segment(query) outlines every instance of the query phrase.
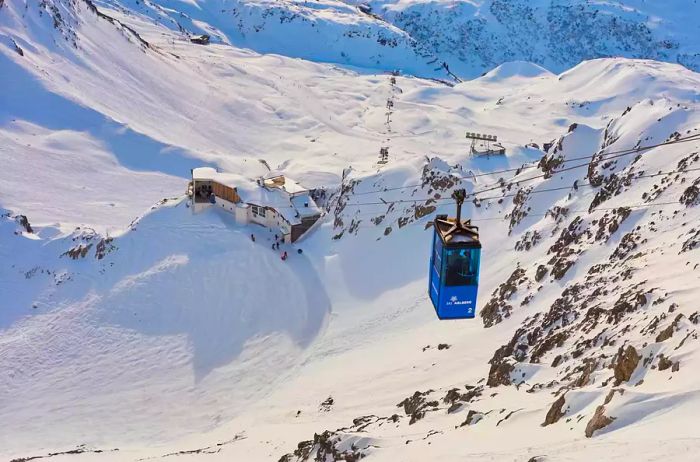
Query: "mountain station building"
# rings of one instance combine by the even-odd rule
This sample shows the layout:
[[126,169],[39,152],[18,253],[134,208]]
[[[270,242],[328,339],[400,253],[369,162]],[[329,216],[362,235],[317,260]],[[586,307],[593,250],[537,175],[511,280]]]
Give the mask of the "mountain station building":
[[240,224],[252,223],[278,230],[286,243],[294,243],[303,236],[320,220],[321,210],[311,196],[311,191],[305,188],[295,181],[285,177],[281,172],[272,171],[255,180],[233,173],[223,173],[209,167],[192,168],[192,179],[188,187],[188,194],[195,213],[211,207],[220,208],[234,215],[236,222]]

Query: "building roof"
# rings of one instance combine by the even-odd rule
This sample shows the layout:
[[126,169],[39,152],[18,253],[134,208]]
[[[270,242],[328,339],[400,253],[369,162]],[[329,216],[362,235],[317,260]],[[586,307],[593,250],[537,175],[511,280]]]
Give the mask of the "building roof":
[[[281,172],[277,170],[272,170],[261,177],[267,187],[283,189],[288,193],[293,195],[308,192],[308,189],[304,187],[294,180],[286,176]],[[283,185],[276,185],[271,182],[278,179],[282,179]]]
[[299,214],[303,218],[308,217],[316,215],[320,215],[321,211],[315,202],[310,196],[308,190],[305,194],[301,194],[292,196],[290,200]]

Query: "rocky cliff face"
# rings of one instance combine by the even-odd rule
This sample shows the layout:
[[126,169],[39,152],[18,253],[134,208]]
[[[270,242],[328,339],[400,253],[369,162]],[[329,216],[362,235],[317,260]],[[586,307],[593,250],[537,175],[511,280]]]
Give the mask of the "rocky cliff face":
[[638,1],[632,1],[615,4],[608,2],[559,2],[519,0],[488,0],[476,5],[470,2],[411,2],[406,5],[393,1],[377,0],[370,3],[376,13],[408,33],[416,42],[417,47],[448,61],[451,68],[467,75],[476,75],[505,61],[522,60],[538,63],[554,71],[562,71],[583,60],[611,56],[621,56],[677,62],[695,70],[700,69],[700,52],[697,27],[686,23],[680,12],[686,8],[698,9],[698,5],[680,1],[664,3],[663,7]]

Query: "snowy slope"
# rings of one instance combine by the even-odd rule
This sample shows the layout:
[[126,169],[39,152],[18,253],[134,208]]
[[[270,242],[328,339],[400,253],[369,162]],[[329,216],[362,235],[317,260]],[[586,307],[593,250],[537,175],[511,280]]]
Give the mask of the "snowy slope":
[[[505,63],[480,78],[451,86],[430,80],[353,70],[237,48],[224,42],[204,47],[186,42],[179,31],[98,3],[99,16],[84,2],[6,3],[0,9],[0,60],[5,91],[0,94],[0,159],[7,168],[0,185],[0,291],[0,420],[0,454],[9,459],[70,451],[51,460],[134,460],[178,453],[178,460],[303,460],[352,454],[374,460],[507,460],[546,456],[543,460],[640,459],[692,460],[700,444],[692,423],[700,405],[697,374],[697,190],[699,142],[695,139],[606,159],[589,156],[660,144],[700,133],[700,76],[680,66],[652,61],[616,59],[589,60],[557,76],[530,62]],[[261,160],[330,195],[323,224],[284,262],[270,248],[271,232],[258,227],[237,227],[229,216],[214,210],[194,215],[181,198],[191,166],[208,164],[253,177],[267,171]],[[430,234],[423,226],[436,213],[453,211],[448,196],[455,186],[481,192],[464,210],[481,228],[485,248],[478,321],[438,323],[427,298],[425,274]],[[509,152],[503,158],[470,158],[464,131],[497,133]],[[598,422],[615,419],[586,439],[585,429],[602,404]],[[389,146],[389,164],[377,166],[379,148]]]
[[363,14],[355,7],[338,0],[308,1],[228,1],[216,0],[187,2],[164,0],[142,2],[131,0],[110,0],[100,4],[123,15],[125,23],[134,24],[137,30],[144,30],[144,25],[138,23],[145,18],[178,33],[180,39],[186,39],[193,34],[207,33],[215,42],[231,44],[261,53],[273,53],[310,60],[372,69],[401,70],[408,73],[423,75],[447,75],[428,64],[430,57],[418,51],[414,40],[405,32],[376,17]]

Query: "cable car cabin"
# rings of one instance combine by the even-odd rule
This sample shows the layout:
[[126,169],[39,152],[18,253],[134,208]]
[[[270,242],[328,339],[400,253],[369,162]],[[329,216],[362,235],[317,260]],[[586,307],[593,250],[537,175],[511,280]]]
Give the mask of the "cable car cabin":
[[429,294],[439,319],[459,319],[475,317],[479,275],[481,244],[479,240],[478,228],[471,225],[469,221],[462,222],[460,217],[461,213],[461,203],[458,198],[458,209],[457,218],[449,218],[445,215],[438,215],[433,224],[433,249],[430,261]]

